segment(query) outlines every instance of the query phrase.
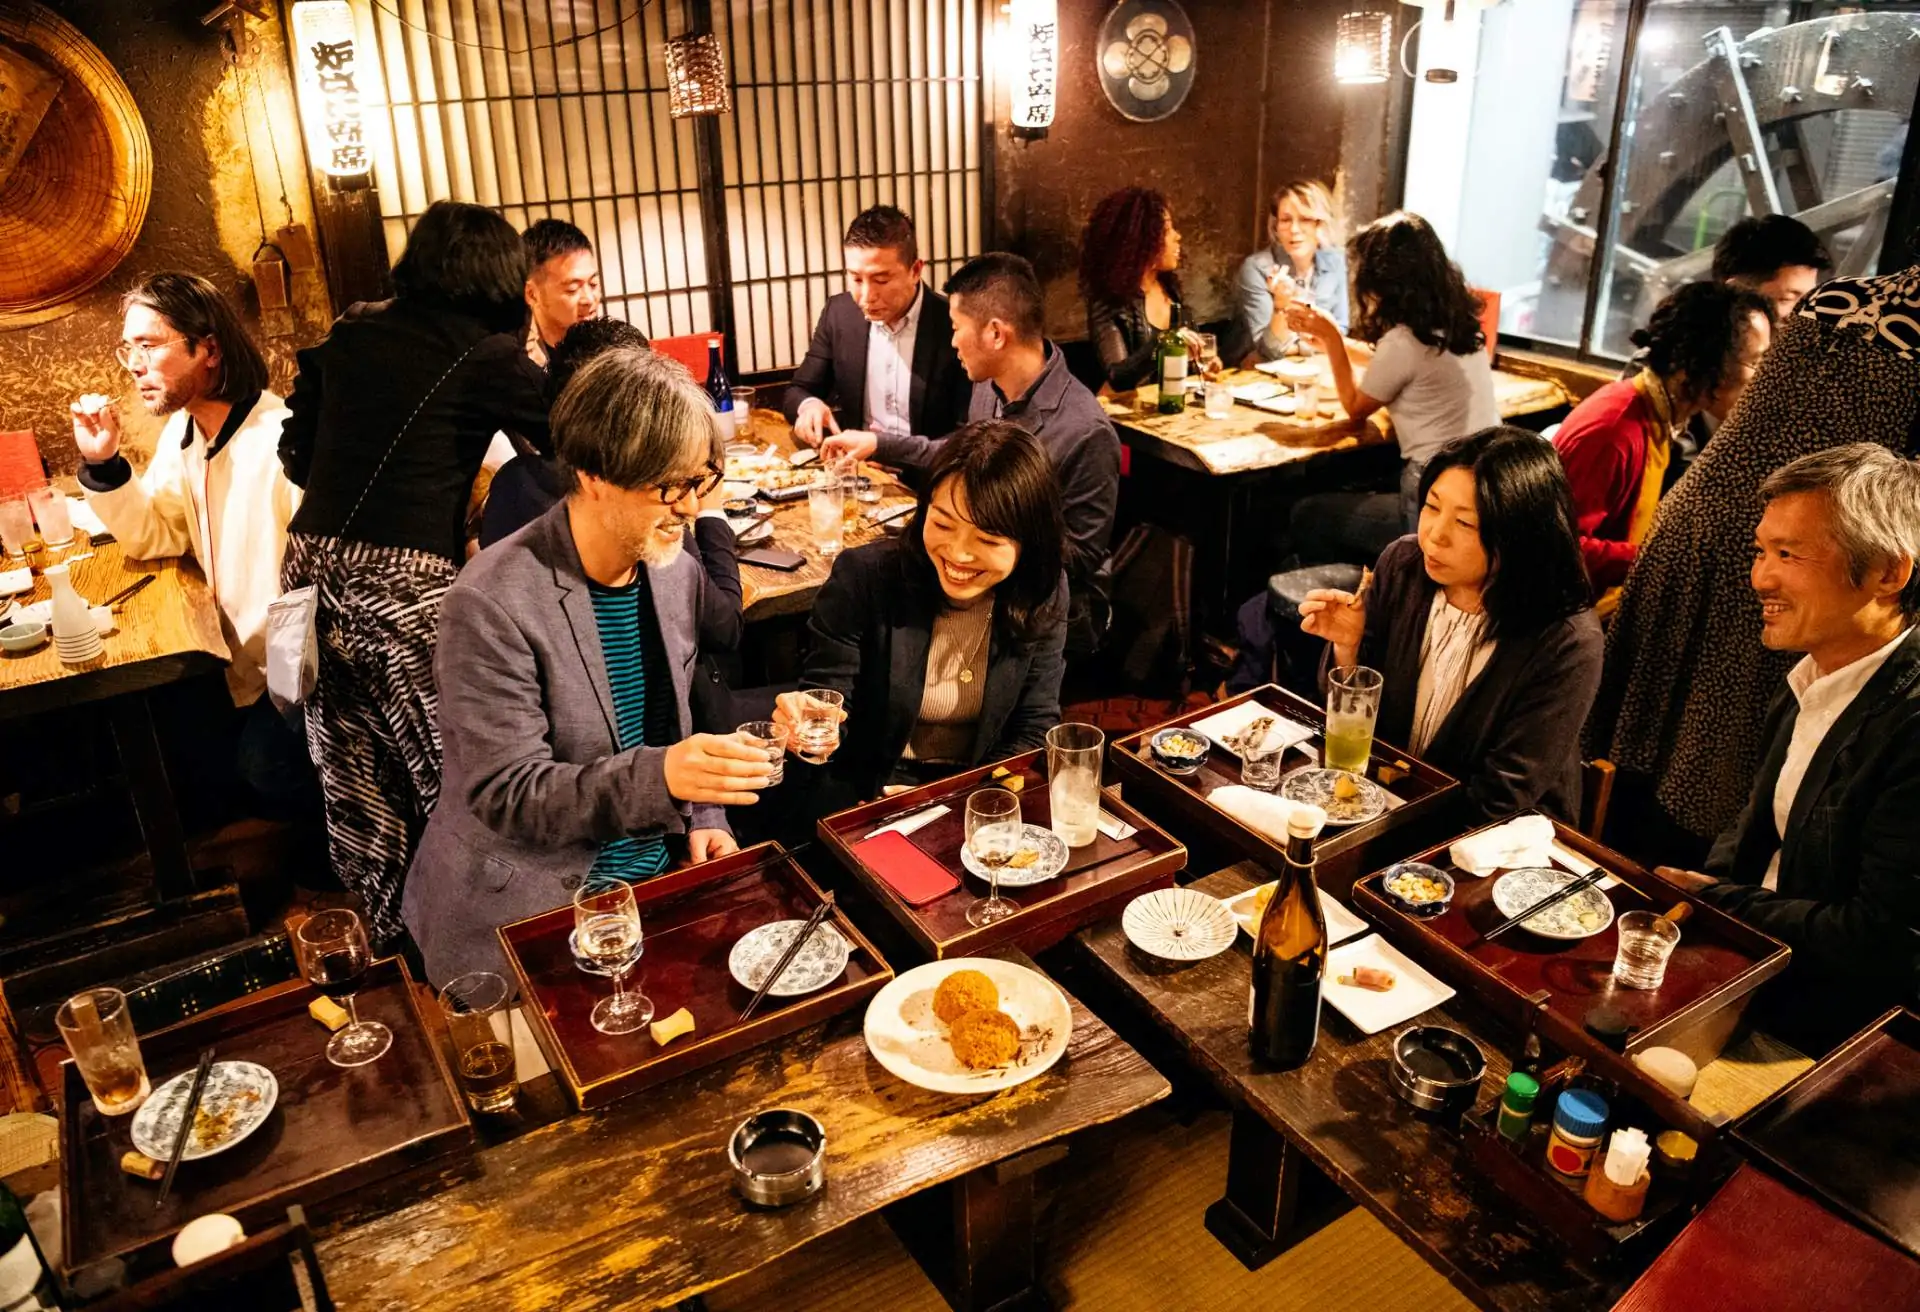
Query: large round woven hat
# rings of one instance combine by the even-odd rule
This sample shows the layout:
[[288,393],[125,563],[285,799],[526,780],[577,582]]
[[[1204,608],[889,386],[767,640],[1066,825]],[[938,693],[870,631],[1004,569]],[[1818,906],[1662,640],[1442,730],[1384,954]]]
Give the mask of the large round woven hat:
[[0,0],[0,253],[0,330],[45,321],[74,309],[75,298],[107,277],[132,248],[146,215],[152,188],[152,151],[147,129],[127,86],[100,51],[68,22],[33,0]]

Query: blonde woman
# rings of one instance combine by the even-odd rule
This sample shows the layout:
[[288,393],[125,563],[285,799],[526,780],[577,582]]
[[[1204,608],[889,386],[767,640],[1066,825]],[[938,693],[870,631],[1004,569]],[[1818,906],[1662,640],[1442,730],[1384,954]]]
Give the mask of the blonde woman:
[[1268,216],[1269,249],[1255,252],[1243,262],[1236,285],[1236,313],[1250,336],[1258,359],[1269,360],[1281,356],[1295,335],[1284,319],[1287,305],[1295,299],[1307,299],[1345,331],[1349,325],[1347,265],[1329,190],[1318,181],[1304,180],[1288,183],[1276,192]]

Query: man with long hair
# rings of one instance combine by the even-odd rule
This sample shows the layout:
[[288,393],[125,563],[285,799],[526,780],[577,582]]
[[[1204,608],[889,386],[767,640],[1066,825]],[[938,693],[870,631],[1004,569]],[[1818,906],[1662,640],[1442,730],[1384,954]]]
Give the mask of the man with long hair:
[[268,390],[267,364],[228,300],[205,278],[167,271],[144,279],[123,297],[124,327],[114,356],[133,378],[142,409],[166,419],[145,472],[137,477],[123,450],[121,418],[112,397],[86,394],[71,405],[75,443],[84,461],[78,476],[91,506],[131,559],[191,555],[201,566],[212,590],[231,657],[226,680],[234,704],[246,713],[241,732],[242,775],[256,792],[275,800],[298,792],[308,781],[304,750],[265,696],[266,610],[275,597],[290,521],[300,496],[282,472],[277,452],[286,411],[283,399]]

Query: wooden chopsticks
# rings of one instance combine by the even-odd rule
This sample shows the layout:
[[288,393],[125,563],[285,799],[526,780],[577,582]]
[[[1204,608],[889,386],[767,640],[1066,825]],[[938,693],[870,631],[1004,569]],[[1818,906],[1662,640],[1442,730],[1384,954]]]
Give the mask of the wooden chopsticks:
[[162,1210],[168,1198],[202,1099],[206,1082],[214,1059],[214,1048],[208,1047],[202,1051],[188,1099],[156,1201],[155,1211]]
[[1520,912],[1500,922],[1480,935],[1480,942],[1488,941],[1541,912],[1548,910],[1596,885],[1609,875],[1605,868],[1596,866],[1593,870],[1564,886]]

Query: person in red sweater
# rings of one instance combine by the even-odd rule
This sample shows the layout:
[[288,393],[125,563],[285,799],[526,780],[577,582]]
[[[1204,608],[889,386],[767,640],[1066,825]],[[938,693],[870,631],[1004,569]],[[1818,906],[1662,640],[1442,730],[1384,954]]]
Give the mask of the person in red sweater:
[[1640,543],[1651,528],[1669,470],[1672,438],[1696,412],[1728,415],[1771,341],[1773,305],[1760,294],[1723,283],[1697,282],[1680,287],[1657,306],[1646,328],[1635,331],[1631,340],[1645,352],[1645,364],[1633,377],[1603,386],[1575,407],[1553,438],[1573,492],[1582,555],[1602,619],[1610,616]]

